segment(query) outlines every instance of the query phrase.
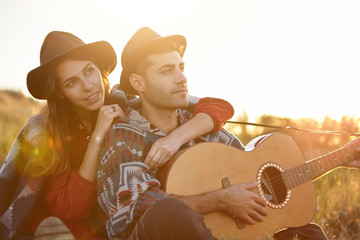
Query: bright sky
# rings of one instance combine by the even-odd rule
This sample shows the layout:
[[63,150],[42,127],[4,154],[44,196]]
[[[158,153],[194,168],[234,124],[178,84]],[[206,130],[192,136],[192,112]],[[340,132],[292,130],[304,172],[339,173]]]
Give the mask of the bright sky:
[[284,0],[280,1],[262,0],[184,0],[180,1],[160,0],[29,0],[0,0],[0,89],[17,89],[28,95],[26,87],[26,76],[29,71],[39,65],[40,48],[44,38],[50,31],[57,30],[65,31],[75,34],[87,43],[102,40],[110,42],[117,52],[119,61],[117,69],[110,75],[112,85],[118,83],[121,70],[120,58],[123,47],[135,31],[141,27],[148,26],[163,36],[181,34],[187,38],[188,46],[184,56],[190,94],[201,97],[210,96],[222,98],[232,102],[238,116],[244,111],[248,114],[251,120],[263,114],[296,118],[305,117],[314,117],[322,120],[326,115],[338,120],[343,114],[360,118],[358,94],[360,87],[360,1],[305,0],[299,1]]

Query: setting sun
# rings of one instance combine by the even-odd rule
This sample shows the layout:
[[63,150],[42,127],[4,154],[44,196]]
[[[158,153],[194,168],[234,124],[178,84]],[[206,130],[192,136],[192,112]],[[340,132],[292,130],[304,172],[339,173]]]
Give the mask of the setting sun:
[[[37,64],[41,40],[51,30],[61,30],[75,33],[87,42],[105,40],[111,43],[118,55],[118,66],[110,76],[111,85],[118,84],[121,71],[120,56],[127,39],[140,27],[149,26],[163,36],[177,34],[185,35],[187,41],[187,48],[184,58],[186,64],[185,71],[188,81],[190,94],[200,97],[209,96],[223,98],[231,102],[235,109],[235,117],[245,111],[251,120],[263,114],[295,118],[310,117],[322,120],[327,116],[339,120],[344,115],[360,117],[356,107],[357,97],[355,93],[359,84],[360,74],[358,70],[360,63],[360,37],[355,30],[359,21],[360,4],[355,1],[338,2],[320,1],[303,1],[299,2],[279,1],[207,1],[203,0],[174,2],[162,0],[144,1],[91,0],[91,1],[70,1],[56,2],[38,1],[34,5],[27,1],[22,3],[23,8],[18,8],[15,1],[9,1],[0,7],[1,28],[3,35],[1,49],[3,57],[0,66],[4,77],[0,82],[0,88],[21,90],[26,94],[25,78],[28,70]],[[20,19],[27,19],[27,24],[37,28],[26,28]]]

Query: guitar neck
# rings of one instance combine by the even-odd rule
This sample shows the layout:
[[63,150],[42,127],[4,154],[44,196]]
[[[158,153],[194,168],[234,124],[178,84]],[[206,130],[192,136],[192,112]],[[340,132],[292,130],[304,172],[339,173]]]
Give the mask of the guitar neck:
[[357,149],[358,145],[352,144],[314,159],[308,161],[303,164],[297,166],[286,170],[283,173],[284,180],[288,188],[291,189],[307,181],[313,180],[334,169],[343,165],[348,162],[353,160],[360,159],[360,153]]

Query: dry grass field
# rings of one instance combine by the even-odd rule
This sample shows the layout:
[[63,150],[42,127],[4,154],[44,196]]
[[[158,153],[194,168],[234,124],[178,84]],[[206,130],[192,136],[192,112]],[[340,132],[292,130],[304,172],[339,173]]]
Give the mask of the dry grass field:
[[[360,239],[360,172],[356,169],[348,169],[343,168],[337,169],[315,181],[314,181],[318,204],[318,210],[313,221],[319,223],[327,234],[329,239]],[[5,160],[7,153],[20,130],[26,123],[30,116],[39,111],[41,104],[25,97],[22,93],[11,91],[0,91],[0,165]],[[319,136],[314,134],[294,133],[292,136],[303,152],[306,160],[313,158],[326,153],[339,147],[352,138],[347,137],[325,136]],[[360,120],[347,117],[343,119],[340,123],[330,119],[325,119],[323,123],[319,123],[312,119],[304,120],[281,119],[270,116],[262,116],[258,121],[262,123],[283,125],[284,121],[288,124],[304,128],[318,128],[357,132]],[[267,129],[250,129],[246,127],[238,125],[236,126],[226,125],[227,129],[231,131],[239,137],[245,143],[253,137],[267,133],[271,131]],[[239,120],[246,121],[246,115],[238,117]],[[50,223],[54,223],[57,224],[57,220],[52,219]],[[45,239],[51,239],[48,234]],[[72,239],[72,238],[67,235],[66,239]],[[60,228],[59,232],[66,231]],[[43,236],[40,232],[38,236]]]

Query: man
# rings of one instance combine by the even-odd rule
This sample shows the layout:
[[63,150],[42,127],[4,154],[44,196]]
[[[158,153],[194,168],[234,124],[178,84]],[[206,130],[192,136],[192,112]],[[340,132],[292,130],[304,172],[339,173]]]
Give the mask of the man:
[[[98,172],[98,199],[103,209],[109,217],[107,228],[109,237],[123,239],[214,239],[210,231],[203,222],[203,215],[216,211],[222,210],[241,219],[248,224],[255,224],[259,221],[264,221],[267,213],[265,200],[250,190],[256,187],[257,183],[237,184],[224,189],[197,196],[174,196],[159,189],[160,184],[156,177],[156,171],[164,162],[154,164],[146,155],[153,143],[158,139],[169,134],[180,125],[191,118],[188,112],[180,110],[188,105],[187,79],[184,74],[184,63],[182,59],[187,42],[183,36],[177,35],[166,37],[162,37],[149,28],[141,28],[133,36],[124,48],[121,59],[123,68],[121,76],[120,84],[125,93],[138,95],[141,100],[141,107],[139,111],[131,110],[127,112],[127,123],[116,123],[110,131],[99,155],[100,161]],[[184,146],[190,146],[200,141],[222,142],[243,149],[242,144],[233,136],[223,129],[216,133],[204,136],[201,140],[191,140]],[[321,229],[315,225],[307,226],[293,234],[289,231],[285,232],[286,237],[304,232],[302,237],[309,233],[312,239],[327,239]]]

